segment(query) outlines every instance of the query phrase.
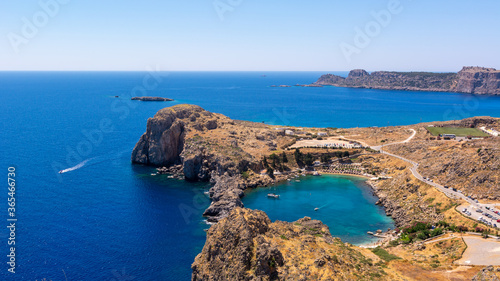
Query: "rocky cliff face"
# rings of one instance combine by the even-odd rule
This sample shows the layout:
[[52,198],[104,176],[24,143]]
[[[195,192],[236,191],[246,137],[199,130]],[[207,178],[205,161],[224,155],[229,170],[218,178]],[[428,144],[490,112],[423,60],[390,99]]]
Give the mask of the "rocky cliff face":
[[374,276],[378,276],[377,280],[386,280],[381,268],[373,265],[364,255],[354,248],[341,242],[340,239],[332,237],[327,226],[320,222],[306,217],[293,223],[279,222],[272,223],[263,211],[236,208],[227,217],[209,229],[206,243],[202,251],[196,258],[192,266],[192,281],[225,280],[357,280]]
[[210,221],[216,221],[225,216],[234,208],[243,206],[241,199],[244,188],[270,184],[273,180],[268,177],[261,177],[257,180],[243,180],[240,173],[250,170],[258,172],[262,169],[260,161],[263,155],[268,155],[278,147],[290,142],[292,138],[279,134],[274,130],[270,129],[267,125],[249,122],[232,120],[224,115],[209,112],[196,105],[177,105],[159,111],[154,117],[148,120],[146,132],[143,134],[133,150],[131,158],[133,163],[156,166],[164,166],[181,165],[184,176],[187,180],[197,180],[206,181],[211,180],[214,185],[210,192],[212,203],[205,213]]
[[475,94],[487,94],[500,95],[500,71],[493,68],[469,67],[464,67],[458,74],[458,81],[455,88],[454,86],[454,91],[459,92]]
[[346,78],[330,74],[324,75],[319,78],[315,85],[330,85],[342,87],[371,88],[376,89],[399,90],[424,91],[441,91],[458,92],[476,94],[500,95],[500,72],[492,68],[470,67],[464,67],[460,72],[456,73],[405,72],[398,72],[378,71],[370,74],[364,70],[358,69],[352,70]]

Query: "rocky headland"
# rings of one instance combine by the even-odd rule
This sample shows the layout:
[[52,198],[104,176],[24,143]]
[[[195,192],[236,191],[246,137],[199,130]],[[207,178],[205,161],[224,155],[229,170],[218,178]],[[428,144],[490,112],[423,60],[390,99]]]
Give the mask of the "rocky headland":
[[173,101],[173,99],[166,98],[160,97],[152,97],[146,96],[144,97],[132,97],[131,100],[148,101]]
[[463,69],[457,73],[408,72],[400,72],[378,71],[370,73],[361,69],[351,70],[347,78],[331,74],[327,74],[320,77],[313,85],[328,85],[342,87],[362,88],[396,90],[421,91],[454,92],[484,95],[500,95],[500,71],[493,68],[475,67],[463,67]]
[[243,190],[249,187],[266,186],[280,179],[280,175],[274,178],[267,176],[252,176],[242,177],[243,173],[253,175],[264,168],[261,163],[262,157],[270,154],[279,147],[283,147],[295,139],[272,130],[263,124],[233,120],[221,114],[212,113],[194,105],[177,105],[159,111],[153,118],[148,119],[146,132],[141,136],[132,153],[132,162],[159,167],[174,167],[160,170],[182,173],[185,179],[192,181],[210,181],[214,184],[210,191],[211,204],[204,214],[210,221],[217,221],[228,214],[233,208],[243,206],[240,199],[243,195]]
[[207,240],[202,251],[196,258],[192,266],[192,280],[196,281],[225,280],[350,280],[369,279],[376,276],[378,280],[391,280],[383,271],[381,267],[373,265],[379,260],[373,254],[368,257],[362,253],[363,249],[358,249],[331,236],[328,227],[319,221],[306,217],[293,223],[277,221],[272,223],[265,213],[261,211],[241,208],[236,208],[230,212],[229,216],[210,228],[207,234]]

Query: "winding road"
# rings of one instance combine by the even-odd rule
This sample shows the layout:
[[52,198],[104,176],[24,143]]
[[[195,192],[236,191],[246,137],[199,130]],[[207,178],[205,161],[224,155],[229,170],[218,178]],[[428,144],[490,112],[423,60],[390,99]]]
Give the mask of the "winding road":
[[[459,190],[455,191],[451,188],[447,188],[424,177],[418,172],[419,163],[405,158],[398,155],[387,152],[383,150],[384,147],[398,144],[402,144],[410,142],[415,136],[417,132],[413,129],[409,129],[413,132],[411,136],[405,140],[400,142],[396,142],[379,146],[370,146],[371,149],[378,151],[383,154],[391,156],[412,164],[410,170],[415,178],[421,181],[434,187],[443,193],[448,197],[454,199],[462,199],[469,203],[472,208],[469,210],[471,214],[469,217],[475,220],[479,220],[479,217],[489,214],[496,218],[498,218],[500,215],[495,214],[493,211],[485,209],[487,204],[482,204],[462,194]],[[493,224],[497,224],[498,227],[500,224],[493,220],[486,218],[487,221],[489,221]],[[475,209],[474,208],[482,211],[482,213],[479,213],[471,209]]]

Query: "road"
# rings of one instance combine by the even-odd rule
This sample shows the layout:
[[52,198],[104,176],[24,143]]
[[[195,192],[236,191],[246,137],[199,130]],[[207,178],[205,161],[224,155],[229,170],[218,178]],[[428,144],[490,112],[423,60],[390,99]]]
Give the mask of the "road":
[[[500,227],[500,223],[498,223],[494,220],[487,218],[485,214],[490,214],[493,218],[500,219],[500,215],[496,214],[492,211],[486,209],[486,206],[490,206],[490,204],[483,204],[476,201],[464,195],[458,190],[454,191],[454,190],[450,188],[446,188],[430,179],[424,178],[418,171],[419,163],[405,158],[398,155],[387,152],[383,150],[384,147],[393,145],[398,144],[409,143],[415,136],[417,132],[413,129],[409,129],[413,132],[411,136],[405,140],[400,142],[396,142],[379,146],[371,146],[370,148],[379,152],[402,160],[411,164],[410,170],[414,177],[421,181],[434,187],[443,193],[448,197],[454,199],[461,199],[469,203],[469,207],[470,215],[462,212],[462,214],[471,218],[478,221],[481,216],[486,222],[490,222],[493,226],[495,224]],[[475,211],[480,209],[481,213]]]

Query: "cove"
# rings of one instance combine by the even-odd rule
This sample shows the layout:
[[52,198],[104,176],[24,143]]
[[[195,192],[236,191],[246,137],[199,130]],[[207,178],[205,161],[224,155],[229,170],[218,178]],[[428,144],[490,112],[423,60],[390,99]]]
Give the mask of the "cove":
[[[386,215],[383,208],[374,204],[378,199],[373,194],[370,186],[365,183],[365,178],[339,175],[323,175],[321,176],[307,176],[294,179],[288,182],[269,187],[254,189],[246,192],[243,202],[246,208],[263,210],[272,221],[278,220],[292,222],[307,216],[321,221],[329,226],[332,236],[339,237],[345,242],[360,245],[374,242],[378,239],[368,235],[366,231],[375,231],[379,229],[385,231],[389,228],[394,229],[394,221]],[[281,195],[279,199],[268,198],[267,194],[271,192]]]

